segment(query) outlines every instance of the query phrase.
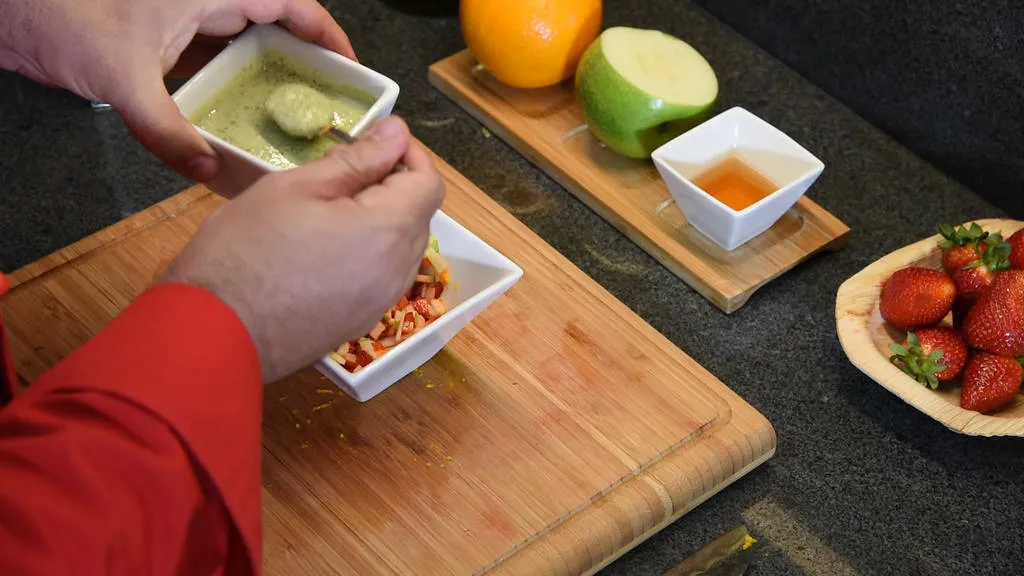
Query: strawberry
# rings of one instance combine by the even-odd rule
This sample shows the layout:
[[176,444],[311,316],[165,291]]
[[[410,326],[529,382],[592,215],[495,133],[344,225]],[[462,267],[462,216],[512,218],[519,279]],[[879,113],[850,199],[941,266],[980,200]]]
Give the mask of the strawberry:
[[889,360],[918,381],[934,389],[938,388],[940,382],[944,382],[954,379],[961,373],[967,360],[968,352],[967,347],[958,331],[947,327],[922,328],[918,333],[909,332],[902,345],[891,343],[889,348],[893,353]]
[[951,310],[956,294],[955,284],[948,276],[936,270],[922,267],[909,267],[895,271],[882,285],[880,297],[880,312],[884,320],[896,328],[904,330],[912,330],[934,325],[943,319]]
[[1014,269],[1024,269],[1024,228],[1012,234],[1007,240],[1007,242],[1011,247],[1011,251],[1009,259],[1010,267]]
[[998,273],[991,287],[977,302],[971,309],[964,320],[962,329],[966,342],[970,346],[990,353],[1013,357],[1024,356],[1024,270],[1006,270]]
[[1001,235],[988,233],[975,223],[968,227],[964,225],[956,228],[945,222],[941,222],[938,227],[938,232],[944,239],[937,244],[942,250],[942,268],[951,277],[958,271],[975,261],[991,246],[995,245],[1002,241]]
[[1017,359],[984,352],[980,352],[972,357],[965,368],[961,393],[961,407],[965,409],[985,413],[1001,408],[1013,402],[1020,390],[1024,375],[1024,368]]
[[988,290],[998,272],[1009,268],[1010,245],[1005,242],[1001,242],[981,251],[981,255],[961,269],[956,271],[952,277],[956,285],[958,297],[971,301],[975,301]]

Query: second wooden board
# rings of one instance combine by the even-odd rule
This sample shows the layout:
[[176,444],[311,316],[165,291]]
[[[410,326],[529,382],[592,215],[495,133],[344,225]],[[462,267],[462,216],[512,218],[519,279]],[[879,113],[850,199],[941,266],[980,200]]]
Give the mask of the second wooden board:
[[756,290],[817,252],[841,248],[848,241],[849,227],[806,196],[768,231],[733,251],[725,251],[687,224],[683,213],[674,205],[666,205],[671,196],[652,163],[624,158],[601,145],[586,129],[584,116],[576,101],[571,83],[538,90],[519,90],[502,85],[479,65],[467,49],[432,65],[428,73],[432,84],[517,150],[719,308],[728,313],[738,310]]

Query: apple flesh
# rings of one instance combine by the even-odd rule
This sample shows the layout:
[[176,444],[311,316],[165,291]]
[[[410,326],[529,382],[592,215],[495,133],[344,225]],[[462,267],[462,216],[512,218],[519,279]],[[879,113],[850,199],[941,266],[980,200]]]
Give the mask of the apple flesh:
[[655,149],[708,118],[718,95],[718,82],[714,70],[699,52],[683,41],[660,31],[622,27],[614,27],[605,30],[585,51],[578,65],[575,79],[577,98],[584,112],[590,131],[609,148],[630,158],[648,158]]

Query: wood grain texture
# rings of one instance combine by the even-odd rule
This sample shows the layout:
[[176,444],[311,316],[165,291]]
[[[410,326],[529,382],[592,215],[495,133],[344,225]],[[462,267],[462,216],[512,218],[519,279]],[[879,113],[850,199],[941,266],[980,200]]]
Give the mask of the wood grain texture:
[[[1024,395],[1019,395],[1011,406],[990,414],[983,414],[960,408],[960,387],[957,381],[933,390],[917,382],[888,361],[890,355],[889,344],[896,341],[902,342],[906,334],[884,323],[879,311],[880,284],[896,270],[910,266],[922,266],[941,270],[941,251],[936,245],[942,238],[937,234],[889,254],[868,266],[844,282],[838,290],[835,313],[839,340],[850,360],[858,369],[908,403],[954,431],[968,435],[989,436],[1024,436]],[[1024,222],[1000,219],[987,219],[974,221],[988,231],[1000,231],[1007,237],[1024,226]],[[952,314],[942,324],[952,325]]]
[[662,207],[672,197],[652,162],[632,160],[619,155],[600,145],[590,132],[580,128],[587,124],[569,83],[540,90],[523,90],[507,87],[476,66],[475,58],[466,50],[433,64],[429,70],[430,82],[441,91],[706,298],[728,314],[738,309],[761,287],[819,251],[839,249],[849,241],[849,227],[806,196],[766,232],[733,251],[724,250],[690,226],[677,206]]
[[[267,387],[264,415],[263,498],[266,548],[264,560],[267,574],[582,574],[594,572],[769,458],[775,451],[775,432],[765,418],[437,157],[448,188],[444,211],[523,267],[524,278],[451,341],[431,362],[364,405],[345,396],[312,368]],[[19,373],[30,382],[96,332],[147,286],[186,243],[205,217],[225,200],[198,187],[15,274],[20,284],[0,301],[9,324]]]

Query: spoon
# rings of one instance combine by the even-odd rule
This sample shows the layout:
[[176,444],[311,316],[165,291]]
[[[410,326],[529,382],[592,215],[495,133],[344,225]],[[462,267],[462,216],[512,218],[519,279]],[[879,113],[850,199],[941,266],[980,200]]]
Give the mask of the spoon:
[[[263,107],[281,130],[292,137],[310,140],[329,134],[336,139],[350,145],[356,142],[355,138],[333,124],[333,115],[330,98],[313,88],[300,84],[290,83],[279,86],[267,99]],[[393,172],[406,170],[405,165],[400,162],[394,167]]]

